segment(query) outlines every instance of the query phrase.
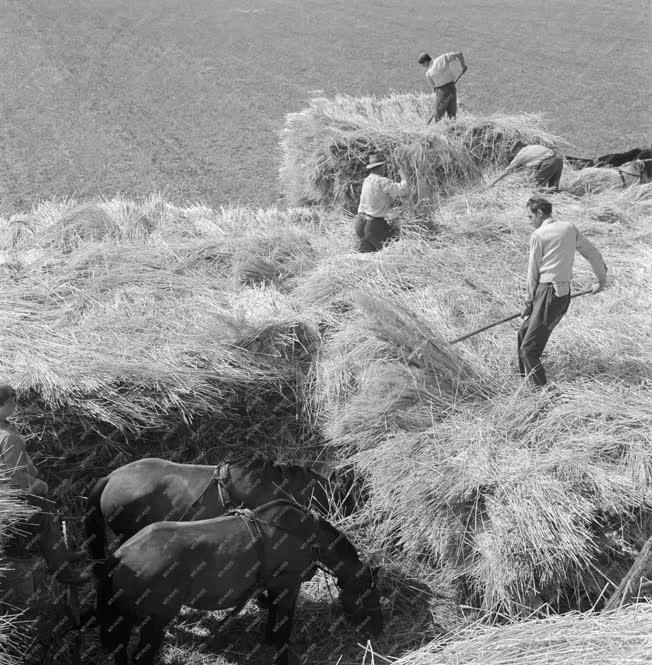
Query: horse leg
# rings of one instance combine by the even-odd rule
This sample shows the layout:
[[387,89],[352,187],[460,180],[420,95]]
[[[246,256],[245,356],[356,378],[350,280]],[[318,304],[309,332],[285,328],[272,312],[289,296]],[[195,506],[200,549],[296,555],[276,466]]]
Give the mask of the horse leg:
[[112,625],[108,626],[102,625],[100,630],[102,646],[114,659],[116,665],[129,665],[127,649],[131,635],[133,624],[132,620],[126,615],[119,615],[115,620]]
[[167,622],[159,618],[153,616],[149,616],[140,624],[140,639],[133,655],[133,661],[134,665],[154,665],[155,660],[163,642]]
[[289,642],[293,621],[296,603],[300,588],[301,580],[296,583],[291,582],[281,587],[268,588],[269,610],[265,636],[265,643],[275,646],[274,665],[289,665]]

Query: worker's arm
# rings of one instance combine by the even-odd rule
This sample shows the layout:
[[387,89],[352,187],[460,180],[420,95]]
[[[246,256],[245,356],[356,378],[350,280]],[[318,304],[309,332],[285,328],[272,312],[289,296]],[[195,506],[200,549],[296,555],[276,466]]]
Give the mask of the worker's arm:
[[603,258],[600,252],[594,244],[590,241],[576,228],[577,237],[576,238],[576,249],[589,263],[598,281],[592,288],[594,294],[603,290],[606,286],[607,272],[607,268]]
[[407,179],[407,173],[404,165],[399,165],[399,174],[401,178],[400,184],[385,178],[380,181],[380,187],[384,192],[393,198],[397,198],[409,194],[409,183]]
[[530,240],[530,247],[528,268],[527,281],[527,293],[525,306],[522,312],[522,316],[529,316],[531,313],[537,287],[539,283],[540,271],[540,264],[543,252],[543,248],[540,239],[536,233],[532,233]]
[[38,478],[38,472],[31,459],[27,451],[24,439],[18,434],[12,432],[6,434],[4,441],[0,447],[1,462],[11,475],[11,484],[39,495],[45,495],[48,491],[48,487],[46,483]]

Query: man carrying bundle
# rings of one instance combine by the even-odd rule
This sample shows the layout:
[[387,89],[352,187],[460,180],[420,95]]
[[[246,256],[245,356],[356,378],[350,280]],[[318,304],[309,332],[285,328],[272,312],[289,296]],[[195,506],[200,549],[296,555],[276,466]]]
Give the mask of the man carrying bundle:
[[[467,71],[462,52],[451,52],[439,56],[433,61],[428,53],[421,53],[417,62],[427,70],[426,77],[434,89],[436,97],[436,109],[433,118],[436,123],[446,114],[452,119],[456,117],[457,107],[456,79]],[[454,70],[457,61],[462,69],[458,75]]]
[[406,195],[409,191],[409,185],[404,165],[399,165],[400,183],[396,183],[386,177],[386,161],[384,155],[378,153],[372,155],[366,169],[371,173],[364,179],[358,210],[358,216],[355,223],[355,231],[360,240],[359,251],[363,253],[379,251],[386,243],[390,239],[397,235],[396,229],[389,225],[385,217],[391,206],[393,199]]
[[563,156],[555,149],[540,145],[528,145],[520,149],[504,172],[487,187],[492,187],[508,175],[518,170],[527,169],[533,174],[538,186],[552,189],[558,191],[561,176],[563,168]]
[[[85,557],[85,553],[73,553],[67,552],[58,523],[51,511],[52,502],[46,498],[48,493],[48,485],[38,477],[38,473],[26,449],[26,444],[24,439],[7,419],[11,416],[16,406],[16,392],[10,385],[0,383],[0,468],[13,486],[23,489],[28,493],[30,503],[39,508],[39,512],[29,518],[26,524],[21,524],[21,533],[16,534],[6,544],[4,550],[6,555],[13,559],[16,569],[13,578],[0,579],[0,601],[5,600],[12,604],[12,600],[19,601],[26,599],[20,596],[29,597],[34,590],[30,572],[29,555],[36,547],[45,559],[49,571],[60,583],[77,585],[83,583],[89,578],[69,569],[71,563]],[[20,565],[21,560],[26,562],[25,566]]]
[[528,216],[535,230],[531,235],[527,284],[527,299],[521,315],[525,320],[518,333],[518,363],[521,376],[527,376],[536,389],[546,385],[546,377],[541,358],[551,332],[564,316],[570,304],[570,287],[575,251],[579,252],[590,264],[598,280],[591,288],[594,294],[603,290],[606,283],[607,269],[600,251],[571,223],[554,219],[552,215],[552,204],[543,197],[531,197],[527,203]]

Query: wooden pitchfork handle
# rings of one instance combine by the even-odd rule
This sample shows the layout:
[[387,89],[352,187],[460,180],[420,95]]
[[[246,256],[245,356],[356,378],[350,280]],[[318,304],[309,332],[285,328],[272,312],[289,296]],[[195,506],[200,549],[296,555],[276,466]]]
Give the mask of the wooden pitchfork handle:
[[[469,338],[489,329],[519,317],[521,313],[517,313],[495,322],[491,323],[471,332],[449,342],[449,344],[454,344]],[[592,289],[586,289],[588,290],[581,291],[571,295],[571,299],[577,297],[592,293]]]
[[[436,114],[437,113],[437,109],[435,109],[435,110],[427,122],[427,125],[429,125]],[[466,68],[453,82],[454,85],[458,82],[461,77],[466,71]]]

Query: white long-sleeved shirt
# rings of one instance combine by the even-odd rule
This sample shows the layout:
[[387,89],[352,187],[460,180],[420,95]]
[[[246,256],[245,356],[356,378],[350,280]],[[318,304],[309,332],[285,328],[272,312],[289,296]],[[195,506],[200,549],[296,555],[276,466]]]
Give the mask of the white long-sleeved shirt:
[[606,280],[606,266],[600,252],[572,223],[556,220],[551,217],[544,221],[542,225],[531,234],[527,286],[527,302],[533,302],[536,289],[539,283],[553,283],[556,295],[560,297],[569,294],[575,253],[576,250],[589,262],[599,282],[604,284]]
[[461,53],[455,52],[451,52],[438,56],[432,63],[426,73],[426,77],[433,86],[438,87],[454,81],[462,70],[462,65],[459,57]]
[[365,179],[362,186],[360,201],[358,209],[358,213],[363,213],[373,217],[385,217],[391,206],[393,200],[408,193],[409,189],[409,183],[403,179],[398,183],[377,174],[370,174]]
[[521,168],[530,168],[538,166],[544,160],[558,154],[552,149],[542,145],[528,145],[521,149],[516,155],[510,163],[508,167],[508,171],[512,171]]

